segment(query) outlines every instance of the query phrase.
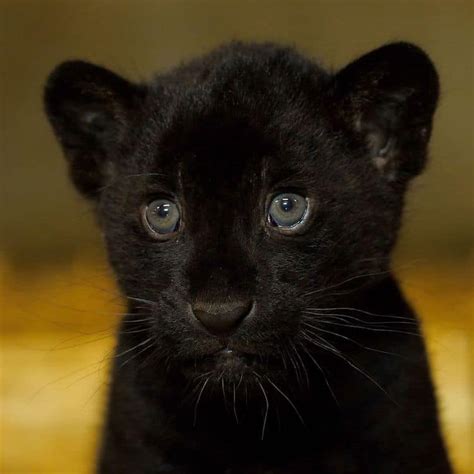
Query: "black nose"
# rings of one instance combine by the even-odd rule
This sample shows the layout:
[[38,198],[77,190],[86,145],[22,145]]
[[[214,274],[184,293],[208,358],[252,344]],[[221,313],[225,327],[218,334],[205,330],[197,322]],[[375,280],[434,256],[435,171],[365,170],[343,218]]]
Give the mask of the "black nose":
[[192,307],[194,315],[211,334],[218,335],[228,335],[235,331],[239,325],[250,312],[253,306],[252,302],[235,301],[237,302],[216,303],[204,302],[196,302]]

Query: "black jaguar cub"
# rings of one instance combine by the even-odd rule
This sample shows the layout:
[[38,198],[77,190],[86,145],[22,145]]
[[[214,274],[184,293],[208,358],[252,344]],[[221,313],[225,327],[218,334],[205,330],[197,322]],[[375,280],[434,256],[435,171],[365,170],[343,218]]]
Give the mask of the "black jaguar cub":
[[407,42],[385,45],[332,74],[292,49],[270,44],[231,43],[143,84],[134,84],[101,67],[80,61],[64,62],[51,74],[44,93],[47,113],[67,158],[74,184],[93,204],[105,236],[109,257],[128,308],[119,330],[107,416],[97,470],[102,474],[189,473],[443,474],[452,473],[440,433],[435,398],[418,319],[405,300],[390,269],[390,254],[397,237],[406,188],[424,166],[438,92],[438,77],[427,55]]

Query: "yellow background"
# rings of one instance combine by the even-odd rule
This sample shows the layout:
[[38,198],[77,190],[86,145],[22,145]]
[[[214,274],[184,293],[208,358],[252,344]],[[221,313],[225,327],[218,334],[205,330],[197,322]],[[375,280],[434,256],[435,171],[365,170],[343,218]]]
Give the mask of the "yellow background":
[[113,332],[122,306],[103,256],[99,234],[89,207],[75,194],[67,179],[65,165],[41,109],[42,86],[49,71],[60,61],[79,57],[100,63],[138,81],[229,39],[273,40],[296,45],[307,54],[320,58],[328,67],[338,68],[354,57],[391,40],[409,40],[425,48],[438,67],[443,88],[431,148],[431,162],[425,175],[416,180],[409,194],[407,212],[394,266],[406,291],[423,319],[440,399],[441,412],[450,450],[459,474],[473,474],[473,409],[474,243],[473,64],[474,22],[472,1],[228,1],[154,0],[146,1],[19,0],[1,2],[0,22],[1,210],[0,298],[2,323],[1,358],[1,402],[0,473],[91,473],[96,439],[99,432]]

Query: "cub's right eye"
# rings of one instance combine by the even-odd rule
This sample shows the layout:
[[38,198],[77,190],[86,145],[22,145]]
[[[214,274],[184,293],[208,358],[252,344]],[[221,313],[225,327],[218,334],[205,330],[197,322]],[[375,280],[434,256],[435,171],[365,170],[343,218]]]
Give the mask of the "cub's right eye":
[[167,199],[157,199],[142,208],[141,215],[143,225],[149,234],[154,238],[158,240],[167,240],[173,237],[179,232],[181,225],[180,213],[177,204]]

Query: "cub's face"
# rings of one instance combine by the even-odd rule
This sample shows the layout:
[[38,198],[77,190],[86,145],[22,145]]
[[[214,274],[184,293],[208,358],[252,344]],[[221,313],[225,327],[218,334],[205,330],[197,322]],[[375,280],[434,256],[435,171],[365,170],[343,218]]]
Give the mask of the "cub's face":
[[105,237],[110,259],[130,310],[125,322],[135,321],[139,328],[129,339],[130,351],[146,351],[179,369],[185,376],[210,374],[236,381],[246,376],[285,375],[286,361],[296,350],[313,350],[304,346],[304,323],[317,308],[343,306],[348,283],[385,273],[398,228],[404,192],[408,180],[422,169],[437,95],[437,76],[425,54],[409,44],[389,45],[361,58],[333,77],[294,52],[279,47],[235,44],[225,47],[146,86],[135,86],[102,68],[81,62],[64,63],[52,74],[45,92],[48,114],[70,162],[72,178],[79,190],[94,202]]

